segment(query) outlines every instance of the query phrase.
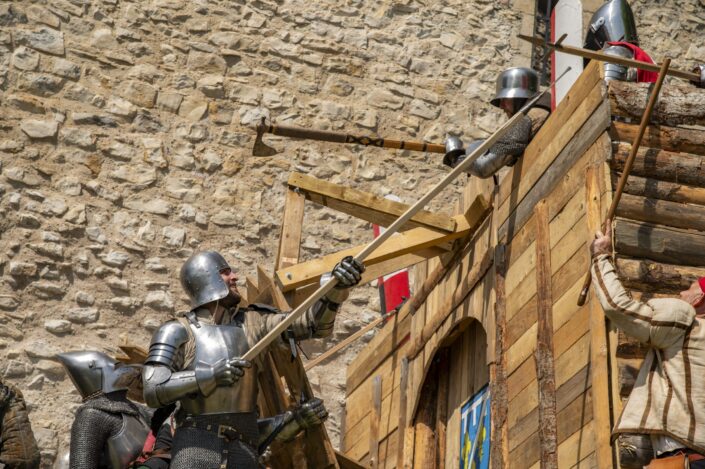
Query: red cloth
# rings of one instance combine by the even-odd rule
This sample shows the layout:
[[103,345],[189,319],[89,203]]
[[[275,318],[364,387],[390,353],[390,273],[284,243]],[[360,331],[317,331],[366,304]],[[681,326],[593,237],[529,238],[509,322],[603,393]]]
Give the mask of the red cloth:
[[[633,44],[626,42],[608,42],[609,45],[626,47],[633,52],[635,60],[647,63],[654,64],[654,62],[648,54],[641,48]],[[659,74],[655,72],[638,69],[637,72],[637,82],[656,82]]]
[[698,282],[702,291],[705,292],[705,277],[702,277],[698,279]]

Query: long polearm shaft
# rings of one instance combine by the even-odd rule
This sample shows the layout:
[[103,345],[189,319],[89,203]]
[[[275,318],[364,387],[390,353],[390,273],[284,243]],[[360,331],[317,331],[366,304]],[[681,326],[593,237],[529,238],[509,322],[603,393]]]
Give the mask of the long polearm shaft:
[[409,150],[444,154],[446,150],[444,145],[422,142],[412,141],[396,140],[377,137],[352,135],[344,133],[272,124],[269,125],[260,123],[257,127],[258,133],[267,133],[284,137],[314,140],[346,144],[357,144],[361,145],[395,149],[404,149]]
[[[630,153],[626,161],[607,215],[605,222],[613,220],[623,191],[630,173],[646,129],[648,125],[659,94],[670,64],[670,59],[666,58],[660,68],[658,78],[652,91],[646,108],[644,113],[636,136],[632,145]],[[582,288],[577,301],[578,306],[584,305],[589,291],[592,279],[590,270],[589,268],[584,280]]]
[[[591,50],[577,47],[553,43],[545,43],[543,38],[519,34],[517,37],[533,44],[547,46],[555,51],[585,58],[627,66],[654,72],[660,72],[661,65],[648,63],[622,57],[605,54],[604,52]],[[667,75],[676,77],[696,82],[700,82],[700,73],[688,72],[676,69],[668,69]]]
[[[496,131],[432,188],[383,232],[354,257],[357,261],[362,262],[405,224],[420,210],[424,207],[439,193],[462,173],[480,156],[488,150],[520,119],[525,115],[528,111],[550,88],[533,98],[518,112]],[[337,284],[337,279],[333,276],[321,286],[287,316],[283,321],[278,324],[241,357],[246,360],[251,360],[264,350],[275,340],[300,316],[317,301],[321,298]],[[555,80],[557,81],[569,71],[569,67]]]

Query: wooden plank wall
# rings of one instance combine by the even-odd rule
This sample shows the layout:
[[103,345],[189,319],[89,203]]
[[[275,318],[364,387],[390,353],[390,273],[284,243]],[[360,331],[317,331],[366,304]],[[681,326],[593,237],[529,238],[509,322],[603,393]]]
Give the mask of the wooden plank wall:
[[[507,378],[507,413],[509,466],[538,467],[541,452],[554,451],[558,467],[611,467],[611,453],[599,455],[608,461],[597,461],[596,447],[609,446],[610,414],[602,412],[599,421],[593,416],[590,358],[590,301],[581,308],[576,305],[577,297],[589,264],[587,208],[596,204],[601,211],[610,195],[605,162],[611,152],[610,141],[606,132],[610,119],[605,86],[594,64],[589,66],[572,89],[568,98],[552,115],[525,153],[522,164],[503,180],[499,192],[499,242],[507,244],[506,300],[505,371]],[[555,392],[543,386],[543,392],[554,392],[556,423],[554,441],[541,441],[539,430],[539,383],[537,372],[538,303],[551,314],[546,323],[552,330],[553,375],[546,377],[545,362],[542,371],[542,379],[554,379]],[[547,243],[550,253],[541,266],[548,271],[537,278],[537,243]],[[601,185],[594,197],[588,197],[585,174],[596,170]],[[550,290],[549,298],[537,296],[538,280],[543,280]],[[536,205],[543,206],[541,218],[534,214]],[[548,234],[538,241],[536,232]],[[557,443],[557,451],[549,447]]]

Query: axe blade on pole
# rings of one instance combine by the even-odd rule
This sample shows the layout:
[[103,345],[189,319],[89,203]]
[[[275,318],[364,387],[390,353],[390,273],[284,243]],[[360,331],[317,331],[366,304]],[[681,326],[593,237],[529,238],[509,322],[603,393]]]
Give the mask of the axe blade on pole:
[[256,136],[255,141],[253,146],[252,155],[259,157],[267,157],[272,156],[277,154],[279,152],[274,148],[269,146],[264,143],[262,137],[266,130],[265,118],[262,117],[261,121],[256,127]]

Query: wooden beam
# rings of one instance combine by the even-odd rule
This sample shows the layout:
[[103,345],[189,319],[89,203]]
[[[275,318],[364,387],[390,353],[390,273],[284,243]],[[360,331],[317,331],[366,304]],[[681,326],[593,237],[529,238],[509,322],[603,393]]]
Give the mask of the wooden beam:
[[[666,181],[630,175],[624,189],[625,194],[642,197],[680,203],[685,203],[705,206],[705,188],[691,186],[680,183]],[[701,207],[694,207],[698,209]]]
[[[490,211],[490,205],[485,197],[479,195],[465,214],[453,217],[457,224],[456,230],[450,234],[427,228],[416,228],[397,234],[385,242],[365,259],[365,263],[368,267],[397,257],[442,245],[460,238],[469,236],[477,229]],[[345,249],[329,255],[276,271],[276,278],[284,292],[319,281],[321,275],[330,271],[345,256],[354,256],[364,248],[367,244]]]
[[506,306],[505,280],[507,263],[506,252],[506,245],[498,244],[495,249],[495,352],[494,363],[490,364],[491,420],[491,442],[490,446],[491,466],[496,469],[504,469],[509,467],[509,457],[508,444],[509,438],[507,420],[508,397],[507,380],[505,364],[506,343],[505,345],[506,318],[505,314]]
[[336,458],[340,469],[367,469],[367,467],[362,465],[356,461],[355,461],[339,451],[335,451]]
[[[678,184],[684,184],[699,187],[705,187],[705,164],[701,155],[692,154],[658,148],[649,148],[643,145],[638,150],[630,175],[630,180],[635,176],[648,177],[650,182],[657,180],[658,182],[667,181]],[[631,150],[631,144],[626,142],[615,143],[616,148],[610,160],[610,165],[613,170],[621,172],[624,168],[628,156]]]
[[416,357],[424,348],[426,344],[446,320],[453,312],[465,299],[472,290],[483,278],[492,264],[493,260],[493,250],[489,249],[483,254],[482,260],[474,265],[462,281],[455,289],[450,297],[444,302],[427,322],[419,334],[415,337],[411,348],[407,356],[410,360]]
[[445,457],[446,442],[447,434],[448,401],[449,385],[449,359],[448,348],[443,348],[436,353],[439,380],[438,384],[436,408],[436,436],[437,440],[436,455],[436,468],[447,468]]
[[[591,338],[590,353],[590,366],[592,385],[592,412],[595,423],[596,459],[598,467],[615,467],[616,463],[611,443],[611,428],[610,369],[608,357],[607,329],[605,316],[593,287],[590,298],[590,334]],[[586,213],[587,225],[586,242],[587,246],[594,238],[594,233],[601,229],[603,214],[601,203],[601,197],[604,181],[602,169],[602,164],[589,167],[586,177]],[[620,207],[630,196],[622,196]]]
[[372,412],[370,415],[370,428],[369,451],[370,467],[373,469],[377,469],[379,466],[379,427],[381,418],[382,384],[382,376],[374,376],[373,383],[373,389]]
[[[307,199],[317,203],[381,226],[388,226],[408,209],[409,205],[380,197],[373,194],[345,186],[324,181],[305,174],[292,172],[288,181],[289,186],[297,188],[304,194]],[[403,228],[408,229],[415,227],[424,227],[436,229],[449,233],[455,231],[456,223],[450,216],[422,210],[417,214]]]
[[538,318],[537,341],[535,353],[539,396],[539,418],[540,460],[542,469],[558,469],[557,454],[556,386],[553,350],[552,297],[549,225],[548,208],[545,200],[541,200],[535,207],[536,225],[536,281]]
[[676,228],[705,231],[705,206],[700,206],[692,204],[686,204],[651,198],[646,198],[628,194],[624,194],[621,199],[616,211],[617,216],[637,221],[649,222],[656,224],[665,225]]
[[[403,357],[400,364],[401,368],[400,385],[399,415],[398,426],[398,430],[400,437],[398,441],[396,460],[396,467],[400,469],[404,467],[405,458],[404,456],[406,439],[405,437],[408,425],[407,420],[407,395],[409,372],[409,363],[407,358]],[[410,451],[413,455],[413,448],[410,448],[406,451]]]
[[[663,126],[648,126],[643,138],[642,145],[646,147],[657,148],[669,151],[701,155],[705,155],[705,133],[701,130]],[[610,131],[613,141],[628,142],[633,142],[639,128],[639,124],[633,125],[617,121],[613,121]]]
[[285,199],[283,219],[282,221],[280,238],[275,265],[275,270],[290,266],[299,262],[299,254],[302,235],[302,228],[304,212],[305,197],[295,190],[289,189],[286,194]]
[[[653,122],[672,126],[693,125],[700,125],[705,124],[705,91],[690,84],[673,82],[663,85],[657,104],[653,111]],[[638,122],[645,111],[646,104],[648,100],[651,84],[611,80],[608,87],[611,111],[612,115],[620,116],[632,119]]]
[[619,218],[615,226],[615,247],[617,253],[631,257],[646,258],[660,262],[693,266],[700,266],[705,265],[705,234],[699,232],[682,230],[654,224],[632,221]]
[[435,416],[437,392],[437,374],[435,369],[426,375],[421,391],[421,397],[415,419],[414,423],[415,429],[414,460],[414,467],[429,469],[437,469],[435,465],[436,459],[436,441],[434,429],[435,427]]

